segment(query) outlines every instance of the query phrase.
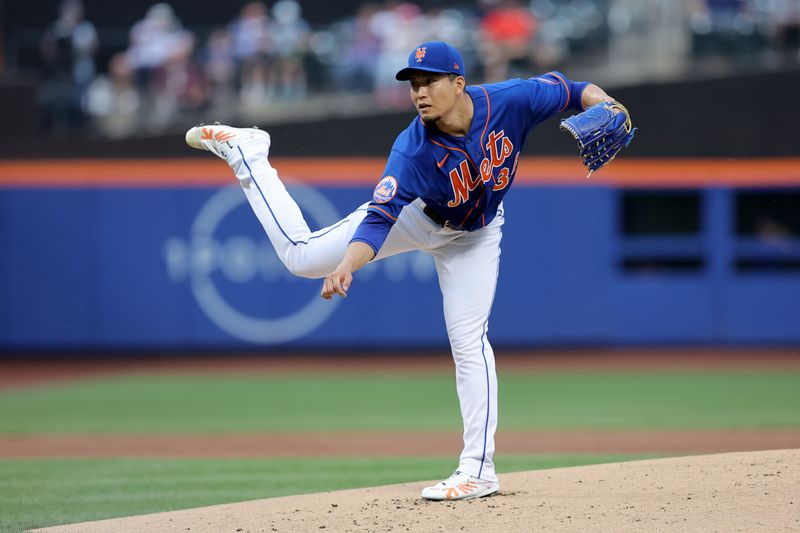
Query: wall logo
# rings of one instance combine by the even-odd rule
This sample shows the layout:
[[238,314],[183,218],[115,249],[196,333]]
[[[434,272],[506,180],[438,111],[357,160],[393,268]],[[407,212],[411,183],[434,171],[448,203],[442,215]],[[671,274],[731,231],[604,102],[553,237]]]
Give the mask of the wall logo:
[[[290,274],[278,257],[260,226],[240,188],[232,185],[215,192],[198,211],[189,231],[189,237],[171,237],[164,243],[163,252],[169,279],[176,284],[188,283],[193,297],[205,315],[219,328],[237,339],[263,345],[291,342],[311,334],[329,319],[341,302],[339,298],[328,301],[319,297],[319,281],[300,279]],[[410,280],[426,283],[436,282],[435,263],[430,255],[418,252],[400,254],[369,264],[358,272],[358,285],[375,283],[384,288],[386,283],[404,285]],[[296,183],[286,186],[303,211],[311,228],[322,228],[338,221],[341,217],[332,204],[315,188]]]
[[[322,300],[315,289],[303,306],[275,318],[256,317],[253,311],[243,311],[230,301],[230,297],[218,279],[223,279],[227,285],[253,282],[259,274],[266,281],[288,281],[291,276],[275,255],[265,235],[254,238],[240,234],[225,238],[220,235],[220,226],[230,217],[237,216],[239,210],[246,210],[249,222],[257,229],[257,222],[240,187],[233,186],[224,188],[215,193],[199,211],[191,227],[189,241],[176,237],[166,240],[164,251],[169,276],[175,282],[188,280],[195,300],[209,319],[227,333],[241,340],[259,344],[275,344],[301,338],[315,330],[333,314],[339,302]],[[291,194],[307,215],[310,223],[322,228],[341,218],[335,208],[316,189],[294,183],[290,188]],[[262,304],[283,308],[283,302],[277,299]]]

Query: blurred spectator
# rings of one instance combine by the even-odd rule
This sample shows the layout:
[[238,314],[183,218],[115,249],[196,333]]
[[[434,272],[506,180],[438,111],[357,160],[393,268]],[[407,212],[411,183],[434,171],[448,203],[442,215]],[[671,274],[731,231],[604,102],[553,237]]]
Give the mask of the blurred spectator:
[[[108,75],[96,75],[94,61],[96,51],[107,57],[118,52],[126,35],[109,26],[102,33],[110,42],[100,43],[93,25],[84,19],[81,0],[61,0],[58,17],[41,40],[33,43],[33,53],[40,49],[45,73],[38,93],[48,127],[58,131],[82,126],[88,106],[100,129],[113,135],[174,127],[178,121],[197,120],[211,108],[214,117],[228,121],[275,112],[269,102],[279,102],[288,116],[330,108],[319,93],[361,93],[350,99],[347,94],[337,95],[341,110],[366,106],[378,109],[408,107],[407,86],[393,79],[398,66],[404,64],[409,50],[427,40],[446,40],[461,49],[471,83],[490,82],[516,76],[524,77],[549,70],[563,70],[580,78],[629,83],[649,79],[673,79],[692,71],[693,62],[701,61],[703,71],[722,75],[734,67],[775,67],[800,61],[800,0],[477,0],[455,4],[441,0],[420,1],[388,0],[361,4],[353,16],[312,29],[303,16],[299,0],[275,0],[244,3],[238,16],[223,28],[201,28],[207,39],[196,44],[194,34],[182,26],[169,3],[156,3],[128,31],[128,52],[111,60]],[[13,66],[24,56],[25,40],[12,34],[8,55]]]
[[789,229],[775,218],[767,214],[765,214],[757,218],[755,225],[755,234],[757,239],[764,242],[770,243],[778,247],[787,247],[791,246],[794,236]]
[[273,7],[273,20],[270,26],[270,33],[274,42],[279,44],[275,47],[276,59],[273,69],[275,76],[277,98],[283,100],[296,100],[305,98],[307,88],[306,73],[304,64],[309,48],[310,28],[307,22],[302,18],[300,4],[294,0],[279,0]]
[[149,126],[156,131],[161,131],[170,125],[174,120],[188,112],[197,111],[204,108],[208,99],[207,84],[201,68],[195,63],[191,61],[194,48],[192,37],[180,41],[171,52],[164,63],[156,72],[152,83],[153,95],[153,112],[150,116]]
[[567,36],[564,25],[556,15],[557,8],[553,0],[531,0],[531,9],[538,22],[531,48],[535,66],[532,70],[552,70],[568,57],[568,49]]
[[39,95],[47,127],[52,130],[59,131],[82,126],[86,117],[85,94],[95,75],[94,56],[97,50],[98,40],[94,26],[84,18],[83,6],[80,0],[63,0],[59,7],[59,17],[47,30],[41,42],[41,51],[45,65],[45,81]]
[[225,29],[217,29],[210,34],[204,51],[202,55],[205,76],[209,85],[210,103],[213,108],[219,109],[229,105],[234,96],[234,92],[236,76],[236,64],[234,58],[231,34]]
[[254,58],[262,57],[271,53],[274,46],[269,34],[269,17],[267,5],[262,2],[250,2],[243,7],[238,18],[232,23],[230,32],[232,37],[233,56],[240,65]]
[[271,71],[263,62],[253,62],[248,64],[247,69],[242,72],[243,77],[241,81],[241,86],[239,102],[242,107],[247,111],[251,111],[259,109],[263,107],[271,100],[275,87],[273,76]]
[[447,8],[442,10],[434,9],[426,13],[430,30],[427,39],[445,41],[454,45],[461,53],[470,82],[483,79],[483,67],[482,58],[478,56],[478,49],[480,42],[480,35],[478,28],[479,21],[472,10]]
[[180,110],[199,107],[200,94],[206,94],[201,88],[197,69],[189,61],[194,48],[194,37],[191,32],[182,28],[170,5],[163,3],[158,3],[149,8],[144,18],[133,26],[130,33],[130,46],[127,52],[127,65],[133,72],[135,81],[141,97],[141,112],[146,119],[142,125],[152,130],[159,131],[166,127]]
[[134,133],[138,127],[139,111],[141,107],[141,99],[135,85],[134,74],[129,64],[127,53],[121,52],[114,55],[109,64],[109,76],[101,75],[92,84],[88,92],[88,110],[103,133],[111,137],[123,137]]
[[360,7],[354,19],[346,21],[341,25],[338,35],[342,42],[341,50],[335,60],[335,66],[332,70],[332,74],[341,89],[353,91],[371,91],[374,86],[374,75],[381,43],[381,39],[373,31],[372,19],[379,11],[379,7],[375,4],[366,4]]
[[747,52],[752,42],[749,38],[755,34],[755,25],[753,19],[747,9],[748,5],[744,0],[694,0],[690,17],[690,27],[693,33],[695,54],[700,57],[715,56],[733,57]]
[[247,106],[262,101],[273,91],[274,83],[270,70],[275,60],[275,41],[270,33],[270,23],[269,14],[266,4],[262,2],[250,2],[243,7],[238,18],[231,25],[230,33],[232,42],[233,57],[236,63],[242,104]]
[[158,3],[149,8],[144,18],[133,26],[130,33],[130,45],[128,51],[128,62],[135,74],[137,85],[141,90],[148,91],[156,70],[165,65],[174,54],[183,54],[186,48],[193,46],[193,37],[191,32],[182,29],[180,22],[175,16],[171,6],[165,3]]
[[537,28],[537,21],[532,11],[521,6],[519,0],[485,0],[481,3],[488,8],[481,22],[481,29],[483,56],[485,71],[485,81],[490,83],[507,79],[512,76],[509,71],[513,67],[522,75],[530,73],[532,46],[535,32]]
[[390,0],[371,18],[371,31],[381,38],[380,49],[374,74],[375,78],[375,102],[380,107],[398,107],[408,104],[408,88],[403,84],[398,84],[395,78],[398,66],[406,63],[409,51],[415,46],[428,39],[424,16],[420,7],[415,4],[407,3],[397,3]]
[[794,62],[800,60],[800,0],[772,0],[767,3],[770,17],[770,30],[772,43],[775,51]]
[[789,269],[796,271],[793,267],[792,255],[796,254],[797,248],[795,244],[794,236],[788,228],[774,217],[768,214],[763,214],[755,220],[754,235],[757,242],[762,245],[763,252],[746,259],[746,267],[749,272],[772,272]]

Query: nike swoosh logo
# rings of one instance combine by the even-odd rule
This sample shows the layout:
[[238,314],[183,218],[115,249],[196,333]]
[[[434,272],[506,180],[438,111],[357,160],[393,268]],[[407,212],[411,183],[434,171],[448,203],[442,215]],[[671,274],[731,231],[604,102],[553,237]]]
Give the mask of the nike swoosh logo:
[[450,154],[449,153],[445,155],[445,156],[441,161],[437,162],[437,167],[440,168],[441,168],[449,157]]

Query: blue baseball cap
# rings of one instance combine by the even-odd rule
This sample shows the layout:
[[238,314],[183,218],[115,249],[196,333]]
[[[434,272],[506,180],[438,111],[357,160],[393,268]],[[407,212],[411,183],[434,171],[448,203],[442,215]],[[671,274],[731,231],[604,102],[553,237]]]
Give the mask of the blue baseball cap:
[[465,77],[464,63],[461,55],[456,48],[447,43],[438,41],[424,43],[415,48],[410,54],[408,60],[408,66],[397,72],[396,79],[400,81],[406,81],[410,79],[411,74],[415,71],[422,71],[442,73],[450,73]]

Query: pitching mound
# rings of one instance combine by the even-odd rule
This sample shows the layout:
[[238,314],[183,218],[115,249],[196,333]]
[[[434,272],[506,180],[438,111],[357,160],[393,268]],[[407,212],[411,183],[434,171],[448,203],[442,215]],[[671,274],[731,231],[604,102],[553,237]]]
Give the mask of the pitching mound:
[[44,532],[196,532],[279,532],[318,531],[351,532],[400,531],[495,531],[500,532],[523,531],[726,531],[800,531],[800,449],[673,458],[517,473],[501,475],[502,492],[490,498],[457,502],[426,502],[417,497],[425,482],[285,497],[48,528]]

